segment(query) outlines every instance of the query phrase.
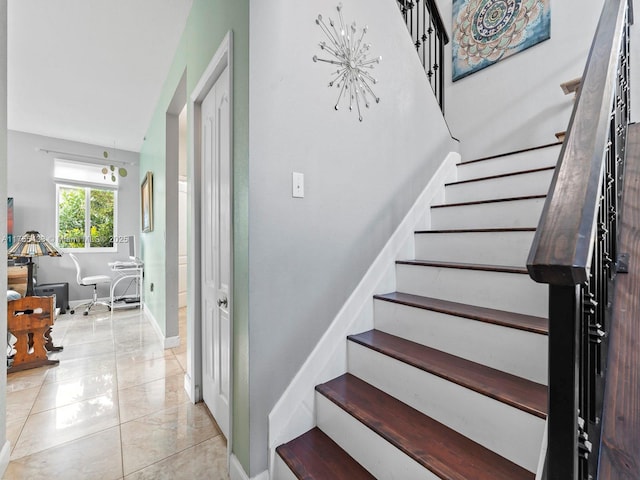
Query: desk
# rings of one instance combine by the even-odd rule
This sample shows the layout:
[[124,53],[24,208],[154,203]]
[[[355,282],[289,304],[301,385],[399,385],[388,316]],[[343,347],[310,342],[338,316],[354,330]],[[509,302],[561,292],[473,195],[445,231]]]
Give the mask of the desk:
[[[129,264],[129,261],[125,267],[120,262],[109,263],[111,270],[117,274],[111,285],[110,296],[110,303],[112,312],[116,308],[124,308],[141,306],[143,299],[143,290],[142,285],[144,269],[143,262]],[[137,301],[131,302],[126,302],[121,305],[115,305],[115,290],[118,284],[127,279],[135,281],[135,296],[122,295],[121,298],[132,298],[137,299]]]

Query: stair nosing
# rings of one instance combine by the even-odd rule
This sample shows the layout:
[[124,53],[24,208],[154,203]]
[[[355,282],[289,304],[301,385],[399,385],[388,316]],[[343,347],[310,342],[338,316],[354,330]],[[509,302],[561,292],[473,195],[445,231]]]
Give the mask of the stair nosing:
[[422,363],[409,357],[408,353],[396,351],[391,352],[387,349],[364,342],[361,337],[372,332],[396,339],[403,343],[415,345],[424,352],[428,352],[433,356],[437,356],[441,358],[456,359],[456,361],[467,365],[467,370],[490,372],[495,372],[504,379],[509,380],[518,379],[529,384],[539,386],[543,385],[527,379],[469,360],[393,335],[378,330],[372,330],[356,335],[349,335],[347,339],[372,350],[435,376],[456,384],[492,399],[542,419],[546,419],[546,411],[501,395],[497,392],[490,391],[490,387],[483,388],[478,382],[471,381],[478,379],[469,377],[463,379],[460,375],[448,374],[442,369],[437,368],[431,364]]
[[489,160],[506,157],[507,156],[519,154],[528,152],[533,151],[540,150],[556,146],[561,146],[563,142],[555,142],[535,147],[528,148],[509,152],[498,154],[480,158],[459,163],[458,166],[462,166],[479,162]]
[[522,175],[541,172],[555,169],[555,166],[550,166],[548,167],[542,167],[535,169],[531,169],[522,171],[518,171],[493,175],[484,177],[480,177],[464,180],[447,183],[445,183],[445,187],[466,184],[475,182],[484,181],[513,176]]
[[504,228],[475,228],[463,229],[446,229],[424,230],[418,230],[414,231],[414,234],[445,234],[468,233],[498,233],[521,232],[535,232],[537,228],[533,227],[506,227]]
[[463,263],[436,261],[422,260],[396,260],[396,265],[423,266],[427,267],[446,268],[465,270],[486,271],[493,272],[519,274],[529,275],[529,271],[524,267],[506,266],[479,264]]
[[383,428],[386,423],[374,422],[360,413],[353,405],[337,397],[341,394],[331,385],[337,381],[359,382],[367,386],[365,388],[376,392],[377,396],[383,396],[395,403],[399,404],[408,411],[413,409],[419,417],[421,424],[433,432],[434,427],[438,429],[438,433],[446,433],[452,437],[459,439],[471,445],[477,446],[481,451],[489,453],[531,476],[527,478],[534,478],[532,473],[454,430],[440,422],[393,397],[385,392],[349,373],[345,374],[315,387],[316,392],[323,396],[329,401],[396,448],[428,470],[444,480],[462,478],[458,475],[452,476],[456,473],[446,471],[446,467],[453,468],[452,463],[447,463],[440,457],[426,455],[426,451],[412,451],[408,438],[404,441],[388,429]]
[[[548,322],[546,318],[514,312],[510,312],[445,300],[398,292],[386,294],[382,294],[374,295],[374,300],[378,300],[414,308],[416,308],[468,319],[537,334],[548,336]],[[501,319],[495,314],[500,312],[506,314],[512,319],[530,320],[526,326],[523,322],[518,322]],[[535,323],[547,323],[546,327],[541,326],[537,327],[530,324]],[[468,310],[473,310],[478,313],[473,313]],[[424,298],[428,302],[421,302]]]
[[474,205],[495,203],[526,200],[539,199],[546,198],[546,194],[544,195],[533,195],[516,197],[482,200],[466,202],[462,202],[447,204],[432,205],[431,209],[438,208],[454,207]]
[[[318,427],[316,426],[301,435],[291,440],[276,447],[276,452],[294,475],[297,479],[309,478],[307,477],[302,477],[302,472],[299,472],[298,464],[293,461],[293,456],[300,458],[292,445],[294,443],[301,440],[301,438],[307,435],[313,436],[315,441],[320,440],[324,442],[329,442],[329,446],[334,452],[336,448],[345,453],[353,463],[349,466],[358,470],[361,469],[360,474],[366,473],[370,479],[374,479],[373,475],[369,472],[347,452],[330,437]],[[306,472],[313,474],[309,470],[305,469]],[[354,473],[352,469],[350,473]]]

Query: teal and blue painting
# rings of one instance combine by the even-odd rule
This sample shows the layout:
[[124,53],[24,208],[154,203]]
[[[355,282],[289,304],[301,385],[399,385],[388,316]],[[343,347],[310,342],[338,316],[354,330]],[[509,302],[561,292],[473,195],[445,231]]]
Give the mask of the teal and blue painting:
[[453,82],[550,38],[550,0],[453,0],[453,38],[452,42],[453,56]]

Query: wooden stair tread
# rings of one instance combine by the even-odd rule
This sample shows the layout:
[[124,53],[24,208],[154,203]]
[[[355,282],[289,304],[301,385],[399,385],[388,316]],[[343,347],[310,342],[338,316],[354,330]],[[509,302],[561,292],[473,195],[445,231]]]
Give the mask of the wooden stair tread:
[[547,148],[561,145],[561,142],[555,142],[539,146],[498,154],[462,162],[457,165],[461,166],[474,163],[508,156]]
[[482,181],[495,179],[514,176],[540,172],[545,171],[554,170],[556,166],[552,166],[548,167],[543,167],[539,168],[520,171],[517,171],[489,176],[474,178],[471,179],[446,183],[445,186],[451,186]]
[[528,196],[524,196],[505,198],[482,200],[446,204],[432,205],[431,208],[440,208],[453,207],[474,205],[496,203],[516,201],[525,200],[537,199],[541,199],[546,197],[546,195],[530,195]]
[[277,447],[276,451],[298,479],[313,480],[324,480],[328,479],[343,480],[375,480],[375,478],[329,437],[318,428],[314,428],[293,440]]
[[356,377],[348,373],[316,387],[317,391],[406,454],[444,480],[532,480],[535,475],[414,409]]
[[548,320],[545,318],[471,305],[434,298],[398,292],[388,293],[389,294],[375,295],[374,299],[390,302],[465,318],[544,335],[548,335]]
[[376,330],[371,330],[360,334],[348,336],[349,340],[452,382],[541,418],[546,418],[547,404],[547,386],[507,373],[392,335]]
[[396,265],[406,265],[421,266],[445,268],[460,269],[467,270],[488,271],[506,273],[523,274],[528,275],[528,270],[524,267],[519,267],[477,264],[452,262],[421,260],[397,260]]
[[413,232],[416,234],[439,234],[462,233],[497,233],[520,232],[535,232],[537,228],[533,227],[514,227],[510,228],[498,228],[454,229],[426,230],[420,230]]

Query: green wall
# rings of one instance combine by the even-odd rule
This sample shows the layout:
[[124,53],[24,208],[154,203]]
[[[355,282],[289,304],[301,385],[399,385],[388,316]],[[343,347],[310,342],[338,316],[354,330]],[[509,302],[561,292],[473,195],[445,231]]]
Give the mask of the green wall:
[[[227,32],[233,30],[233,118],[234,232],[234,280],[233,291],[234,305],[233,326],[234,330],[233,349],[233,416],[232,449],[245,471],[249,472],[249,453],[248,296],[248,124],[249,95],[248,84],[249,55],[249,0],[195,0],[173,62],[163,88],[140,154],[140,176],[151,170],[154,175],[154,231],[141,235],[142,252],[145,265],[145,302],[162,329],[166,332],[166,262],[165,255],[166,235],[178,233],[167,231],[164,215],[166,208],[166,138],[165,115],[183,73],[187,75],[187,98],[191,96],[193,90]],[[154,292],[149,291],[150,283],[154,283]],[[189,122],[188,129],[190,138],[192,126]]]

